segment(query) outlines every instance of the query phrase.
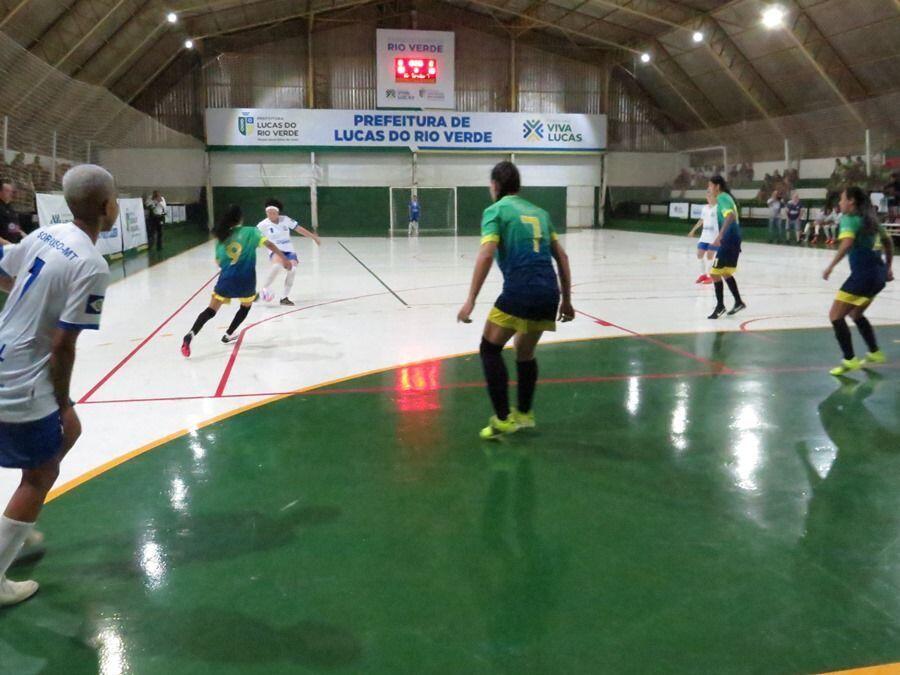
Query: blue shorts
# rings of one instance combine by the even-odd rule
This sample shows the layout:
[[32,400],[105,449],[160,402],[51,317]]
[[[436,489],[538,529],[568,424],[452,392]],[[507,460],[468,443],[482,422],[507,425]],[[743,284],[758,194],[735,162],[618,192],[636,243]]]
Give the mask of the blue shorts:
[[46,417],[39,420],[22,423],[10,423],[0,422],[0,466],[7,468],[36,469],[60,453],[62,446],[62,427],[59,411],[56,411]]
[[707,242],[698,242],[697,248],[702,251],[718,251],[719,247]]
[[[280,251],[289,261],[296,262],[300,262],[295,252],[290,252]],[[275,253],[271,252],[269,254],[270,259],[272,259]]]
[[842,285],[836,299],[846,303],[858,306],[868,304],[879,293],[885,288],[887,271],[886,265],[882,263],[860,269],[852,270],[850,275]]

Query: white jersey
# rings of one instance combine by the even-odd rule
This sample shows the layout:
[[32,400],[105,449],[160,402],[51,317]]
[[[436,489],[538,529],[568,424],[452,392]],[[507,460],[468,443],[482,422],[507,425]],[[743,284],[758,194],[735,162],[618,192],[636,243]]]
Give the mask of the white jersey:
[[291,231],[298,226],[298,222],[282,214],[276,224],[267,218],[260,222],[257,227],[269,241],[270,241],[281,251],[287,253],[296,253],[291,238]]
[[717,209],[707,204],[702,207],[701,219],[703,224],[700,240],[701,243],[713,243],[718,235],[719,231],[719,226],[718,222]]
[[59,327],[67,330],[98,329],[109,276],[108,265],[87,234],[70,222],[35,231],[27,236],[20,244],[0,247],[0,272],[16,279],[0,318],[0,422],[20,423],[43,419],[58,409],[50,375],[51,346],[55,330]]

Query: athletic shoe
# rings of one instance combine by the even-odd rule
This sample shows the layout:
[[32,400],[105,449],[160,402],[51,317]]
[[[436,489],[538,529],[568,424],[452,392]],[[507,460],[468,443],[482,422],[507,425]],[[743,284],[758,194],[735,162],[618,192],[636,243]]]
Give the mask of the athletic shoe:
[[716,307],[712,314],[708,316],[708,319],[715,320],[723,316],[726,312],[726,308],[723,306],[719,307]]
[[743,302],[739,302],[729,311],[727,313],[728,316],[732,316],[736,314],[746,308],[746,306]]
[[834,244],[835,240],[833,238],[826,240],[826,245],[829,246],[835,245]]
[[882,351],[878,349],[878,351],[869,353],[863,358],[863,363],[867,365],[884,364],[886,361],[886,357]]
[[519,429],[531,429],[536,427],[536,422],[534,412],[533,410],[523,413],[514,408],[511,410],[511,416]]
[[227,344],[235,342],[237,339],[237,337],[232,335],[226,334],[220,339],[223,344]]
[[288,298],[289,297],[285,297],[280,300],[280,304],[284,306],[295,306],[295,303]]
[[22,602],[33,596],[39,590],[39,585],[33,581],[27,581],[17,582],[9,580],[5,576],[0,578],[0,606],[11,606]]
[[186,335],[181,346],[181,353],[185,358],[189,358],[191,355],[191,340]]
[[714,283],[714,281],[712,277],[706,274],[705,278],[702,283],[707,285],[710,284]]
[[699,275],[695,282],[697,284],[705,283],[706,279],[708,278],[706,274],[705,273],[703,274]]
[[863,363],[861,359],[854,357],[853,359],[847,360],[846,359],[842,360],[840,365],[830,371],[830,374],[834,376],[840,376],[852,371],[858,370],[862,367]]
[[32,529],[28,534],[22,547],[10,566],[12,566],[26,562],[31,561],[44,555],[46,548],[44,545],[44,535],[42,532]]
[[812,245],[817,245],[818,241],[818,235],[816,235],[808,242]]
[[484,428],[480,431],[480,438],[487,440],[497,439],[499,437],[513,433],[518,430],[518,425],[511,415],[505,420],[501,420],[495,415],[490,418],[488,426]]
[[266,288],[262,288],[258,296],[265,302],[271,302],[274,298],[274,294]]

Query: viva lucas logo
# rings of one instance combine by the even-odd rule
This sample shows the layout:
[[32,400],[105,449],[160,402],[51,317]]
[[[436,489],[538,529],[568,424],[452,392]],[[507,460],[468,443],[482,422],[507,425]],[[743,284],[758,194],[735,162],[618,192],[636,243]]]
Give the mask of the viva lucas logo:
[[238,129],[240,134],[244,136],[252,135],[254,130],[254,116],[242,115],[238,117]]
[[537,142],[543,141],[554,142],[581,142],[583,138],[582,134],[574,131],[571,124],[567,122],[550,122],[545,125],[541,120],[526,120],[523,125],[523,138],[528,141]]

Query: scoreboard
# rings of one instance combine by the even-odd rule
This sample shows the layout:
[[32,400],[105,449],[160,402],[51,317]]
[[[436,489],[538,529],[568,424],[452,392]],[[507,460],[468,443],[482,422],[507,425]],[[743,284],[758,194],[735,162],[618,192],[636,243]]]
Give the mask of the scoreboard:
[[444,109],[451,110],[455,108],[455,42],[453,32],[378,29],[376,36],[377,90],[377,107],[384,108],[425,109]]

